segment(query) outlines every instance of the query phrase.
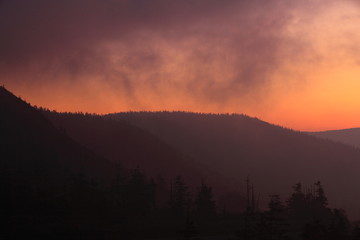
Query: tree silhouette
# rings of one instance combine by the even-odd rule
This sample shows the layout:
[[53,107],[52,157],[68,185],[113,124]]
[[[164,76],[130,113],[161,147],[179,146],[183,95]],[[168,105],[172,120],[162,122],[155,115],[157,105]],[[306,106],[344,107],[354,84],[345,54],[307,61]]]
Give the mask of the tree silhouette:
[[268,205],[269,209],[266,213],[265,211],[265,216],[267,217],[267,221],[269,225],[269,239],[282,239],[284,238],[285,228],[286,226],[285,221],[285,217],[286,211],[285,207],[282,203],[279,196],[277,195],[272,195],[269,197],[271,197],[270,201]]
[[289,208],[293,210],[300,210],[304,208],[305,200],[305,195],[302,191],[302,185],[301,183],[297,183],[293,188],[294,191],[290,197],[287,202]]
[[328,205],[328,201],[323,188],[320,182],[321,181],[319,181],[314,184],[316,188],[315,193],[316,193],[315,200],[319,206],[324,207],[326,207]]
[[170,199],[169,204],[173,214],[177,217],[182,217],[186,216],[187,211],[189,211],[191,206],[191,196],[188,187],[184,181],[183,176],[179,175],[175,178],[175,182],[173,184],[170,195]]
[[213,199],[212,188],[203,183],[202,183],[198,191],[196,200],[195,201],[195,211],[198,217],[202,219],[211,218],[215,216],[216,214],[216,205],[214,200]]
[[132,170],[124,192],[124,206],[128,214],[133,217],[138,217],[143,216],[148,213],[154,208],[155,197],[154,195],[155,189],[155,185],[152,183],[147,183],[147,181],[144,174],[140,172],[141,171],[137,168]]

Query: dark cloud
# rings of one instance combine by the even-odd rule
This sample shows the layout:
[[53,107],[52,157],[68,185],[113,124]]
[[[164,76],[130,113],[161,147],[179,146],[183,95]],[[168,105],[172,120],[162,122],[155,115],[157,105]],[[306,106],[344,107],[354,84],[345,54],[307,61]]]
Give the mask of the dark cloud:
[[[285,61],[292,61],[297,52],[305,52],[302,39],[295,39],[285,35],[284,30],[289,22],[296,16],[294,10],[313,4],[312,9],[317,9],[325,1],[246,0],[87,0],[2,0],[0,6],[0,71],[8,77],[6,81],[16,81],[42,84],[41,81],[63,81],[67,79],[78,81],[93,77],[117,88],[122,88],[133,98],[138,85],[151,91],[168,91],[172,86],[175,90],[186,91],[195,98],[222,102],[229,98],[253,93],[257,86],[267,84],[271,75]],[[26,72],[23,76],[19,77],[19,72]]]

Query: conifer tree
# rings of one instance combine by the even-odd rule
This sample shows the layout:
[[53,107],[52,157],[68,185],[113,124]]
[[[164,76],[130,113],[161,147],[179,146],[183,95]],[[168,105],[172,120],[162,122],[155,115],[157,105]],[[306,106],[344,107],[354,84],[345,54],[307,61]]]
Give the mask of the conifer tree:
[[272,236],[276,239],[280,239],[283,235],[285,231],[285,219],[284,219],[286,212],[285,206],[282,203],[279,196],[277,195],[272,195],[268,207],[269,205],[269,210],[267,213],[268,219],[270,226],[270,232]]
[[294,190],[293,194],[292,194],[287,202],[289,208],[294,210],[298,210],[303,208],[305,203],[305,195],[302,191],[302,187],[301,183],[297,183],[293,188]]
[[154,194],[153,194],[155,190],[153,185],[148,183],[143,173],[137,168],[132,171],[129,178],[124,195],[124,204],[127,212],[133,216],[137,216],[147,214],[152,208],[154,204],[155,198]]
[[286,239],[285,234],[285,230],[286,225],[285,220],[286,208],[282,203],[278,195],[271,195],[270,198],[269,205],[268,203],[269,210],[261,214],[261,219],[258,227],[257,234],[257,239],[262,239],[266,240],[267,239],[271,240],[276,239]]
[[180,217],[181,216],[185,216],[187,211],[189,211],[189,210],[191,203],[190,193],[186,184],[182,176],[178,175],[176,178],[171,190],[171,194],[169,204],[173,214],[176,216]]
[[315,200],[318,204],[318,205],[322,207],[326,207],[328,205],[328,201],[323,188],[320,182],[321,181],[319,181],[314,184],[316,188],[315,193],[316,193]]
[[201,218],[207,218],[215,216],[216,212],[216,207],[215,202],[213,199],[212,188],[203,183],[202,183],[197,194],[197,197],[195,201],[195,205],[196,209],[195,210],[197,215]]

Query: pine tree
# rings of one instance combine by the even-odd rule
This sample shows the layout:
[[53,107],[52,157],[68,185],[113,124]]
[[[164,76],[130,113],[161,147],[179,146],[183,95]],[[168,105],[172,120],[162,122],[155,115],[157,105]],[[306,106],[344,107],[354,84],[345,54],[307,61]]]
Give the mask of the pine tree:
[[212,188],[203,183],[202,183],[197,194],[197,197],[195,201],[195,205],[196,209],[195,210],[198,217],[203,218],[210,218],[215,216],[216,214],[216,205],[214,200],[213,199]]
[[173,214],[178,217],[182,217],[186,215],[186,212],[190,210],[189,209],[191,204],[190,191],[189,193],[188,187],[184,181],[183,177],[179,174],[176,178],[171,190],[171,194],[169,204]]
[[155,185],[147,182],[147,181],[143,173],[137,168],[132,171],[128,180],[124,194],[124,206],[126,210],[130,215],[134,216],[145,215],[153,208],[155,200],[154,191],[155,193]]
[[278,239],[283,236],[284,232],[285,232],[284,227],[285,229],[285,221],[284,216],[286,212],[285,206],[282,203],[279,196],[277,195],[272,195],[268,207],[269,205],[269,210],[267,213],[269,224],[270,222],[271,234],[276,238],[274,239]]
[[302,191],[302,187],[301,183],[297,183],[293,188],[294,189],[294,193],[292,194],[287,202],[289,208],[293,210],[300,210],[305,207],[305,195]]
[[267,239],[271,240],[276,239],[285,239],[285,229],[286,225],[285,220],[286,208],[282,203],[278,195],[271,195],[270,198],[269,205],[268,203],[269,210],[261,214],[261,219],[258,227],[257,234],[257,239]]
[[315,193],[316,193],[315,200],[318,204],[318,205],[322,207],[326,207],[328,205],[328,201],[323,188],[320,182],[321,181],[319,181],[314,184],[316,188]]

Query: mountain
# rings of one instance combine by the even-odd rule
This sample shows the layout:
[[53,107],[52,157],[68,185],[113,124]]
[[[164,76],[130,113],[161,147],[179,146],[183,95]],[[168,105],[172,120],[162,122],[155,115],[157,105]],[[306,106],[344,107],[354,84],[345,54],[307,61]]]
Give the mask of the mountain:
[[315,132],[308,132],[308,134],[338,142],[360,148],[360,128],[351,128],[351,129],[331,130],[327,131]]
[[0,87],[0,191],[1,195],[0,202],[0,239],[24,239],[33,237],[37,239],[78,239],[92,234],[100,229],[103,216],[109,215],[108,205],[110,206],[106,193],[109,188],[114,177],[116,168],[114,164],[77,143],[62,131],[56,128],[41,112],[8,91],[4,87]]
[[[296,201],[298,194],[293,194],[287,221],[292,225],[290,232],[297,233],[316,216],[330,224],[337,213],[346,219],[342,212],[327,208],[327,195],[333,206],[346,208],[352,217],[356,217],[359,192],[355,183],[359,180],[357,173],[359,150],[353,147],[275,126],[260,120],[241,115],[224,115],[175,112],[147,113],[123,113],[104,116],[76,113],[61,113],[35,108],[1,87],[0,92],[0,191],[0,239],[22,239],[26,238],[47,239],[113,239],[118,238],[135,239],[188,236],[188,231],[194,232],[194,226],[206,237],[224,234],[223,239],[235,233],[252,208],[244,214],[234,212],[233,205],[243,209],[245,202],[239,191],[246,195],[244,180],[250,177],[250,188],[256,191],[249,194],[257,199],[260,192],[263,203],[268,202],[267,195],[280,193],[284,198],[288,196],[287,188],[299,181],[304,182],[306,198]],[[211,187],[218,196],[222,194],[217,214]],[[268,211],[258,211],[252,217],[268,216]],[[167,189],[166,179],[171,179],[171,189]],[[198,187],[195,191],[186,187],[188,183],[193,187]],[[323,184],[309,185],[319,179]],[[180,177],[173,178],[178,174],[185,176],[185,181]],[[277,196],[272,196],[272,200],[278,201]],[[322,185],[326,188],[324,195]]]
[[[158,180],[163,179],[169,188],[170,182],[174,180],[177,175],[182,175],[187,183],[193,190],[197,187],[204,181],[212,186],[217,196],[238,191],[237,187],[234,183],[233,179],[218,173],[216,169],[209,169],[206,165],[195,161],[191,156],[186,156],[172,147],[167,143],[146,130],[133,125],[126,121],[118,120],[114,120],[97,115],[76,113],[58,113],[53,111],[43,110],[43,113],[57,128],[62,129],[75,140],[98,154],[105,157],[114,163],[120,164],[127,169],[131,169],[139,167],[141,171]],[[228,204],[226,205],[235,205],[228,208],[234,208],[245,207],[238,203],[241,201],[238,196],[236,204]],[[166,197],[167,201],[168,195]]]
[[260,193],[264,206],[269,194],[279,194],[284,197],[288,195],[288,187],[302,181],[305,191],[311,191],[310,183],[320,180],[325,187],[329,200],[336,207],[344,207],[352,218],[359,213],[360,190],[356,183],[360,181],[358,170],[360,166],[360,150],[346,145],[322,139],[303,133],[270,124],[255,118],[251,118],[244,115],[210,114],[201,114],[181,112],[128,112],[108,115],[108,118],[124,120],[149,131],[181,152],[211,169],[216,169],[221,175],[235,179],[244,192],[244,180],[248,175],[254,183],[256,191]]
[[78,144],[62,131],[54,127],[52,123],[38,110],[34,108],[29,104],[18,98],[4,88],[0,86],[0,110],[1,116],[0,120],[1,142],[0,154],[2,167],[1,170],[18,171],[19,175],[13,177],[21,179],[25,176],[20,176],[20,169],[25,174],[34,175],[39,172],[49,175],[53,179],[62,179],[65,173],[70,174],[86,174],[87,177],[96,179],[100,181],[106,181],[114,172],[114,167],[111,162]]
[[[4,87],[0,87],[0,213],[0,239],[24,239],[28,238],[45,239],[141,239],[151,236],[165,235],[176,236],[183,222],[169,214],[169,192],[165,183],[161,185],[161,178],[157,175],[154,182],[141,171],[175,178],[178,173],[186,176],[186,181],[197,187],[209,172],[204,168],[184,157],[158,138],[146,131],[122,121],[109,120],[99,116],[80,114],[60,114],[35,108],[6,90]],[[217,184],[223,182],[223,189],[227,188],[222,179],[212,178]],[[126,168],[133,168],[137,167],[141,168],[132,171]]]

